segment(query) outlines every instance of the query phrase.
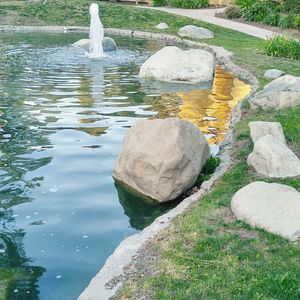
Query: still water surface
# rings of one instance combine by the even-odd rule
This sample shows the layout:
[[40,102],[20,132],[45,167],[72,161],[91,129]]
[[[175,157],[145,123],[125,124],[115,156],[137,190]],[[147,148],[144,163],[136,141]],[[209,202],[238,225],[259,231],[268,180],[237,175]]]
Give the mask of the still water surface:
[[117,37],[118,52],[109,54],[103,61],[92,61],[85,57],[84,52],[68,45],[85,36],[78,34],[54,35],[56,34],[0,34],[0,261],[1,267],[15,270],[20,275],[9,286],[9,299],[76,299],[121,240],[147,226],[158,216],[170,209],[172,205],[160,205],[142,201],[115,184],[111,176],[113,167],[118,155],[123,137],[134,122],[141,118],[178,116],[193,122],[203,129],[215,152],[226,132],[231,108],[249,92],[249,87],[229,74],[218,68],[215,83],[207,90],[172,91],[161,95],[161,89],[150,83],[140,83],[137,75],[141,64],[150,54],[166,44],[157,42]]

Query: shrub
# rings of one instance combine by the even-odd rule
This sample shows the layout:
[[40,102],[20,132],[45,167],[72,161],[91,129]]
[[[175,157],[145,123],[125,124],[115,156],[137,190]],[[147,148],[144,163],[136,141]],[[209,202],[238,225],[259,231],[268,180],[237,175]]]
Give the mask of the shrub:
[[300,0],[284,0],[283,3],[283,8],[284,12],[289,12],[293,13],[300,14]]
[[230,6],[226,6],[228,7],[226,8],[224,13],[227,18],[232,19],[236,19],[241,17],[242,16],[242,12],[240,7],[235,5],[228,5]]
[[238,6],[242,8],[246,8],[253,5],[255,1],[256,2],[258,1],[250,0],[235,0],[234,3]]
[[282,36],[276,36],[276,37],[265,40],[264,41],[260,43],[259,48],[263,53],[269,55],[269,56],[284,57],[292,59],[296,59],[299,60],[300,58],[300,41]]
[[278,26],[282,28],[293,28],[295,24],[295,22],[296,16],[292,14],[285,15],[281,14],[278,21]]
[[208,6],[208,0],[168,0],[168,5],[175,7],[187,8],[191,8],[192,9],[204,7]]
[[270,10],[268,5],[266,1],[257,1],[259,2],[254,2],[252,5],[247,7],[243,9],[243,17],[248,21],[253,21],[262,22],[268,15]]
[[263,24],[264,23],[271,26],[278,26],[279,18],[280,18],[280,14],[278,13],[272,13],[268,14],[263,20]]
[[153,6],[166,6],[168,4],[167,1],[168,0],[153,0]]
[[294,28],[299,29],[300,31],[300,15],[296,16],[296,17],[294,21]]

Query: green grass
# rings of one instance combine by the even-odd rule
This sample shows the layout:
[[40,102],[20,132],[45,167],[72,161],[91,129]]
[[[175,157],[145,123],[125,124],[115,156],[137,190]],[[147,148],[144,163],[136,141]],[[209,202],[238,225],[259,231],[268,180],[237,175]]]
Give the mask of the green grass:
[[[153,10],[115,4],[104,3],[100,2],[100,13],[102,21],[105,27],[121,28],[154,32],[161,32],[154,27],[161,22],[168,22],[169,28],[164,32],[176,35],[179,28],[188,24],[206,27],[214,32],[215,38],[201,41],[217,46],[221,46],[234,53],[233,61],[252,72],[261,82],[263,86],[267,81],[263,79],[263,75],[266,69],[271,68],[281,69],[286,72],[292,75],[300,75],[300,62],[283,58],[276,58],[261,54],[257,50],[260,39],[235,31],[187,18]],[[13,23],[17,25],[31,25],[34,19],[35,24],[50,25],[70,25],[89,26],[89,19],[88,8],[91,1],[83,0],[67,0],[69,1],[50,2],[46,5],[30,4],[25,4],[17,9],[19,17],[14,19]]]
[[250,171],[246,163],[246,159],[253,147],[247,125],[250,120],[280,121],[283,126],[287,140],[300,150],[300,107],[274,112],[256,111],[237,125],[235,134],[237,142],[235,154],[236,162],[233,168],[225,174],[210,193],[202,198],[200,202],[186,213],[175,220],[170,228],[163,234],[164,238],[160,239],[160,243],[155,245],[157,251],[163,257],[156,262],[157,276],[151,278],[146,276],[137,282],[128,282],[122,292],[123,299],[132,299],[137,288],[151,295],[151,299],[163,300],[176,299],[180,300],[207,299],[300,299],[300,243],[292,244],[282,238],[259,229],[255,229],[233,218],[230,212],[230,202],[235,192],[249,183],[258,180],[283,183],[294,187],[300,191],[300,180],[296,179],[273,180],[259,177]]

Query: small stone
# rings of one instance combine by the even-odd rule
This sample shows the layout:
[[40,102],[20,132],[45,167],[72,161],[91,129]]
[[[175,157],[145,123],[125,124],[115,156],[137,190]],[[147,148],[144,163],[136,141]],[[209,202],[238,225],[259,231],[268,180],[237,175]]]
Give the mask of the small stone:
[[170,27],[168,25],[167,23],[159,23],[156,27],[157,29],[164,30]]
[[268,70],[264,73],[264,78],[270,80],[272,80],[282,76],[286,73],[280,70],[274,69],[270,69]]
[[179,29],[178,34],[179,36],[183,37],[187,37],[197,39],[209,39],[214,37],[214,33],[211,31],[205,28],[191,25],[187,25]]

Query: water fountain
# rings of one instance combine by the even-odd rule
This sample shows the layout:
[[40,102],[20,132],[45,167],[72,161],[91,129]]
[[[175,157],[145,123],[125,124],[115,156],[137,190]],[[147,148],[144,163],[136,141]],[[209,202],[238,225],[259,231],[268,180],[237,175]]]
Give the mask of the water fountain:
[[99,9],[98,4],[94,3],[92,3],[89,10],[91,16],[90,27],[90,31],[89,35],[90,37],[90,51],[88,54],[89,57],[98,59],[104,57],[103,47],[102,43],[104,38],[104,29],[99,16]]

